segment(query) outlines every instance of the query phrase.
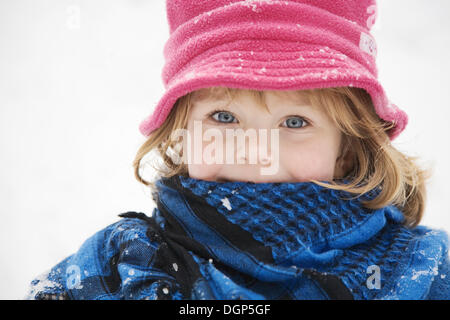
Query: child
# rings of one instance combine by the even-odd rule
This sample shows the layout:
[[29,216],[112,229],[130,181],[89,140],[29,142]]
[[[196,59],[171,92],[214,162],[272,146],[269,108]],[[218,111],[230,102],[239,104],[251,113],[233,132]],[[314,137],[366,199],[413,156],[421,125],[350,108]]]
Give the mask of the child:
[[[167,0],[167,12],[171,36],[165,48],[166,65],[162,76],[167,90],[153,114],[141,124],[140,130],[148,139],[138,151],[134,164],[137,180],[151,187],[157,205],[151,216],[135,212],[121,214],[122,219],[100,231],[87,240],[78,251],[32,282],[29,298],[38,299],[449,299],[450,287],[447,233],[418,225],[424,212],[427,172],[419,168],[414,159],[399,152],[391,143],[407,125],[407,115],[389,101],[377,80],[376,45],[369,32],[375,20],[375,0],[293,0],[289,1]],[[156,167],[159,177],[156,182],[144,180],[141,175],[141,160],[152,151],[157,151],[163,161]],[[235,137],[242,142],[235,147]]]

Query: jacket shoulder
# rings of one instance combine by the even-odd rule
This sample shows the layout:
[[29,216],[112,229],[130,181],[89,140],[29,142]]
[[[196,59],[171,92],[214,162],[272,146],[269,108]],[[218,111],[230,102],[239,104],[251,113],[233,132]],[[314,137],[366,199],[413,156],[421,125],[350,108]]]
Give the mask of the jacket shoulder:
[[136,270],[148,267],[148,262],[152,260],[162,241],[153,218],[137,212],[129,212],[118,215],[123,218],[97,232],[83,242],[78,251],[63,260],[49,270],[43,273],[31,281],[28,292],[25,299],[51,299],[55,300],[76,299],[120,299],[124,281],[130,281],[130,275]]
[[418,226],[411,229],[403,227],[404,233],[409,234],[408,243],[402,256],[395,257],[396,263],[396,267],[389,290],[378,296],[379,299],[420,300],[429,299],[430,294],[434,295],[436,288],[439,287],[447,286],[446,292],[441,293],[450,298],[450,293],[448,283],[444,283],[443,279],[448,279],[448,265],[448,235],[446,231],[425,226]]
[[428,291],[424,297],[424,299],[433,300],[450,300],[450,272],[449,247],[449,237],[447,232],[441,229],[435,229],[424,226],[419,226],[414,231],[420,238],[416,252],[420,256],[425,255],[423,250],[427,250],[435,254],[425,258],[433,264],[429,269],[416,270],[416,276],[419,277],[423,274],[429,274],[431,279],[431,284]]

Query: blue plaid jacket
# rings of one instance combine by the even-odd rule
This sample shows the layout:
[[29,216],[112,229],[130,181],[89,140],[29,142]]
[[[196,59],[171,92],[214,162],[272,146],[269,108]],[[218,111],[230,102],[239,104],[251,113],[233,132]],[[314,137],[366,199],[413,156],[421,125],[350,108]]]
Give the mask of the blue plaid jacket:
[[177,176],[158,181],[157,205],[150,218],[143,213],[131,212],[121,214],[122,219],[98,232],[84,242],[80,249],[37,278],[33,280],[27,298],[32,299],[301,299],[450,299],[450,270],[447,233],[422,226],[411,228],[403,226],[403,213],[394,206],[373,210],[364,208],[358,199],[343,199],[343,192],[320,187],[313,183],[256,184],[240,182],[218,183]]

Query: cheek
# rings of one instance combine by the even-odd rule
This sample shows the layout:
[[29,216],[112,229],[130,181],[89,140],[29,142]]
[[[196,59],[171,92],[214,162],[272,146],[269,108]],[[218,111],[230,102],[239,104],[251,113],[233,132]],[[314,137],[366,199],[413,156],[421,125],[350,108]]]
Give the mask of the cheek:
[[204,164],[188,164],[188,172],[190,177],[193,178],[203,180],[215,181],[217,176],[220,174],[222,165],[214,164],[210,165]]
[[[196,136],[192,127],[193,126],[188,126],[188,130],[190,135],[190,145],[184,144],[184,148],[191,150],[186,154],[186,158],[184,159],[187,163],[188,173],[190,177],[196,179],[214,181],[220,174],[223,165],[219,163],[219,161],[214,158],[214,152],[207,152],[208,145],[212,146],[212,143],[210,142],[203,141],[204,130],[195,132],[197,135],[200,131],[202,135]],[[205,162],[205,152],[208,159],[209,159],[209,162]]]
[[310,179],[320,180],[324,180],[328,181],[333,179],[337,154],[334,146],[323,142],[312,142],[303,144],[287,145],[283,146],[283,149],[280,154],[284,168],[288,173],[290,175],[299,181],[306,181]]

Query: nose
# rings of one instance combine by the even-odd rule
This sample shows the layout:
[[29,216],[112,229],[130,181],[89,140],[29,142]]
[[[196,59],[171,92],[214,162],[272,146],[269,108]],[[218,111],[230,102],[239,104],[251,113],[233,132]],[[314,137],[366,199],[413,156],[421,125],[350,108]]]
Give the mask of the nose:
[[[239,163],[252,164],[256,164],[265,166],[269,166],[272,162],[271,151],[267,144],[255,143],[250,142],[247,149],[247,144],[238,148],[236,157]],[[248,153],[246,152],[248,148]]]

